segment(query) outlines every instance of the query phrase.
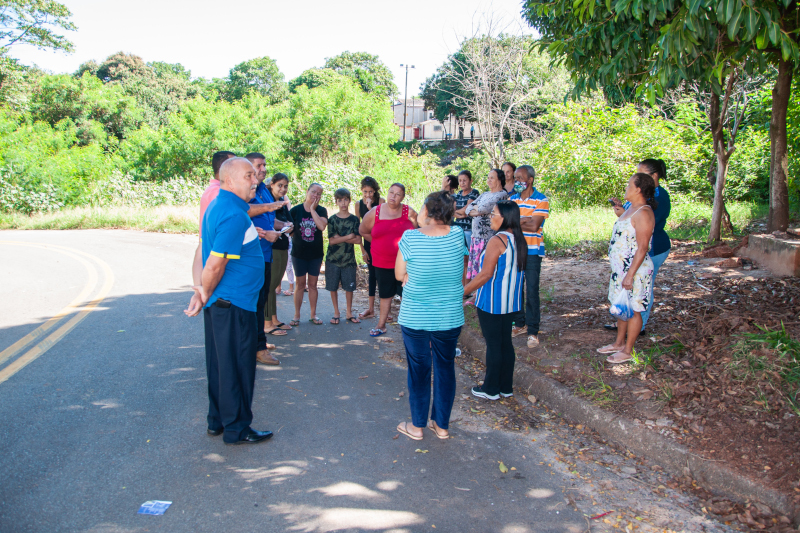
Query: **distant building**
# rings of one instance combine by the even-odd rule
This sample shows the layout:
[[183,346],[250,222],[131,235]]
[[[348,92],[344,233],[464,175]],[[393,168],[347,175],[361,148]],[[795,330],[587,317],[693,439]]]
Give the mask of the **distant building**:
[[[421,142],[432,141],[441,141],[453,139],[459,139],[470,140],[470,131],[473,123],[465,121],[458,121],[453,114],[443,123],[436,119],[432,110],[425,109],[423,99],[413,98],[405,101],[401,99],[395,100],[392,106],[395,124],[398,128],[398,140],[403,140],[403,120],[404,108],[407,116],[405,123],[406,128],[405,141],[417,140]],[[475,139],[480,139],[479,128],[475,127]]]

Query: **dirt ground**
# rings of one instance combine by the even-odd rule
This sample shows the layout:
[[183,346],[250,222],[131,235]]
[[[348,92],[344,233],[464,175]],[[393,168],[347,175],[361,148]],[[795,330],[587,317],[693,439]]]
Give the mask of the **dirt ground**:
[[[518,364],[527,364],[570,387],[573,391],[609,411],[625,415],[686,446],[699,456],[722,463],[788,494],[800,503],[800,419],[773,367],[751,363],[775,361],[777,351],[748,339],[747,335],[784,327],[789,337],[800,340],[800,282],[795,278],[779,278],[747,261],[728,259],[730,247],[704,251],[698,242],[673,242],[673,250],[656,279],[655,304],[646,335],[637,341],[638,362],[611,366],[595,349],[612,341],[614,335],[601,327],[612,322],[607,303],[608,262],[582,250],[544,259],[541,278],[542,318],[539,349],[527,350],[524,336],[515,340]],[[521,398],[504,400],[487,407],[469,396],[458,401],[463,413],[462,424],[477,417],[486,427],[524,432],[545,425],[565,432],[561,441],[551,443],[555,462],[582,475],[597,473],[597,465],[624,478],[623,487],[645,486],[647,494],[617,502],[618,478],[604,484],[602,477],[587,477],[565,501],[582,509],[587,516],[596,516],[602,500],[616,509],[610,526],[623,527],[629,513],[634,525],[677,530],[710,530],[706,517],[716,518],[718,526],[767,531],[794,531],[786,519],[764,506],[718,498],[698,487],[688,475],[677,479],[664,475],[656,464],[651,467],[581,427],[574,428],[542,406]],[[467,353],[460,361],[464,376],[479,384],[484,368]],[[354,308],[366,309],[366,290],[357,291]],[[479,330],[474,310],[467,309],[467,326]],[[662,507],[664,495],[685,511]],[[366,269],[360,273],[359,287],[366,287]],[[395,356],[402,360],[401,343]]]
[[[778,375],[765,363],[775,359],[776,353],[761,343],[748,342],[747,334],[760,333],[759,327],[780,330],[782,323],[790,337],[800,339],[800,282],[795,278],[778,278],[750,263],[727,259],[730,249],[701,251],[698,243],[677,243],[656,279],[654,310],[645,336],[637,341],[640,362],[611,366],[595,349],[612,341],[614,334],[601,327],[613,321],[608,313],[607,290],[609,273],[607,261],[577,256],[545,259],[541,279],[542,310],[541,347],[528,351],[524,337],[515,340],[518,361],[547,374],[607,410],[636,419],[663,435],[676,439],[702,457],[723,463],[800,500],[800,422]],[[696,489],[698,495],[708,500],[706,508],[726,521],[736,520],[755,529],[781,528],[781,518],[772,515],[768,509],[751,509],[722,500],[715,501]],[[669,481],[667,486],[695,489],[689,478]]]

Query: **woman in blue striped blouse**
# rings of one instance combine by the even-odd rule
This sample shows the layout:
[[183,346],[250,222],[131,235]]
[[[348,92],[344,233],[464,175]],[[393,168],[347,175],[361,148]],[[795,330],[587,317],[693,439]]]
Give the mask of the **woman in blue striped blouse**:
[[[446,192],[440,191],[429,194],[418,216],[419,230],[406,231],[401,238],[395,266],[395,274],[398,280],[403,282],[403,296],[398,321],[401,326],[408,364],[408,384],[412,423],[402,422],[396,429],[413,440],[421,440],[426,425],[441,439],[449,438],[449,421],[456,390],[454,362],[458,338],[464,322],[462,299],[463,288],[464,256],[468,254],[462,228],[450,226],[455,210],[453,197]],[[433,405],[431,410],[431,370],[433,366]],[[430,426],[427,420],[430,409]]]
[[486,342],[486,372],[483,384],[472,388],[472,395],[491,400],[513,396],[513,378],[515,355],[511,334],[514,314],[523,307],[523,278],[527,257],[527,245],[520,224],[520,210],[516,203],[509,201],[499,201],[491,214],[491,228],[498,233],[490,239],[480,259],[480,271],[463,290],[465,295],[477,289],[476,306],[481,329]]

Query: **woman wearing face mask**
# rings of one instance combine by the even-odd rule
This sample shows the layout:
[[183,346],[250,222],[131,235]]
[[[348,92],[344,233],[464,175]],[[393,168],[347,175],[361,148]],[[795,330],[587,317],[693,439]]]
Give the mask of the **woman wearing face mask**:
[[474,201],[469,203],[465,208],[465,214],[472,217],[472,242],[470,248],[469,262],[467,272],[467,279],[473,279],[480,271],[480,258],[488,241],[494,234],[491,225],[490,215],[497,202],[508,199],[508,195],[504,188],[505,182],[505,175],[501,169],[494,169],[489,172],[487,179],[487,184],[490,190],[482,194]]

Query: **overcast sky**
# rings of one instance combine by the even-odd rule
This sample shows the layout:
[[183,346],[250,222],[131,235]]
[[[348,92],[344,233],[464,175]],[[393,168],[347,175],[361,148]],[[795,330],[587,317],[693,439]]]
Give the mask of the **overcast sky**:
[[256,1],[252,0],[211,1],[207,0],[61,0],[71,11],[78,31],[66,34],[75,45],[75,53],[45,52],[28,47],[15,47],[11,53],[23,62],[56,73],[73,73],[82,62],[93,59],[99,62],[118,51],[136,54],[148,60],[183,64],[196,77],[225,77],[232,66],[245,60],[266,55],[276,60],[287,81],[309,68],[322,66],[325,60],[346,50],[374,53],[393,71],[396,83],[402,95],[405,71],[400,65],[408,63],[416,66],[408,75],[409,95],[417,94],[420,85],[457,48],[460,38],[471,34],[482,13],[490,12],[509,23],[521,24],[521,0],[438,0],[403,2],[380,0],[351,0],[344,2],[325,0]]

